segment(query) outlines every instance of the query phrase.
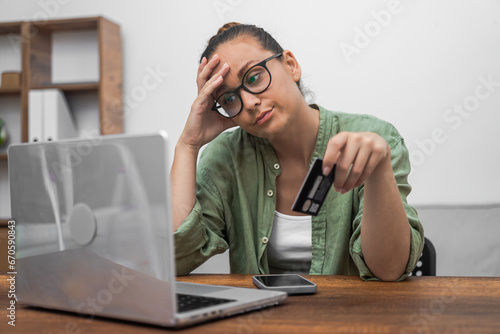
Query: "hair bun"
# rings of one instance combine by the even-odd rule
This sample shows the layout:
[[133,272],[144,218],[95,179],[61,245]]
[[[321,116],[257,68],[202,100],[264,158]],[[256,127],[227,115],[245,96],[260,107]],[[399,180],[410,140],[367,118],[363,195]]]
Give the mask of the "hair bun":
[[225,24],[220,28],[218,30],[217,35],[220,34],[225,31],[229,29],[234,26],[241,25],[240,23],[236,22],[229,22]]
[[229,22],[223,25],[223,26],[219,28],[216,34],[210,38],[208,43],[210,44],[214,38],[222,33],[227,30],[235,26],[242,25],[241,23],[235,22]]

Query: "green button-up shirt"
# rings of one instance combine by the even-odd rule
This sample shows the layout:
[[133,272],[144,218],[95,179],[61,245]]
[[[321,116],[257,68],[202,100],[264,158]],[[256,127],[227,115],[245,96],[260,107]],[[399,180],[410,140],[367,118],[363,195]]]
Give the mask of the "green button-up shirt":
[[[239,128],[233,131],[223,133],[210,143],[202,153],[198,164],[196,202],[193,210],[174,234],[176,249],[177,275],[186,275],[212,256],[229,249],[231,273],[264,274],[269,273],[266,247],[272,230],[276,201],[276,179],[281,173],[280,163],[268,140],[256,137]],[[357,275],[366,280],[377,280],[365,264],[361,248],[361,220],[363,212],[363,198],[364,184],[343,195],[334,191],[330,191],[318,215],[312,217],[312,258],[310,274],[342,275]],[[310,163],[316,158],[322,158],[330,138],[341,131],[358,132],[374,132],[385,138],[391,149],[391,163],[411,229],[411,252],[406,271],[399,280],[404,279],[415,267],[423,248],[423,229],[415,209],[407,203],[407,197],[411,190],[407,177],[410,171],[409,155],[402,137],[392,125],[373,116],[335,112],[313,105],[320,113],[320,123],[314,152]]]

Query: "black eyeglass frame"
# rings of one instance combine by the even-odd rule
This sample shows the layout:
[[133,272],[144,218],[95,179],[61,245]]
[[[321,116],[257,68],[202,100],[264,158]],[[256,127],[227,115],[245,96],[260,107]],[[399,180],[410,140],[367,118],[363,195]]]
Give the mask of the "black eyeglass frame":
[[[248,92],[252,94],[258,94],[262,93],[267,90],[270,85],[272,81],[271,71],[267,68],[266,63],[271,60],[279,57],[284,54],[281,52],[269,57],[258,63],[249,68],[245,73],[242,78],[242,82],[240,86],[231,91],[225,92],[217,97],[216,101],[213,105],[211,109],[216,112],[223,117],[228,118],[233,118],[240,114],[243,109],[243,102],[239,92],[240,89],[243,89]],[[249,72],[253,69],[259,66],[263,67],[269,74],[269,83],[265,88],[258,92],[254,92],[250,91],[250,89],[245,86],[244,82],[245,78]],[[237,96],[240,101],[240,110],[233,116],[226,116],[220,113],[217,107],[217,101],[224,95],[229,93],[233,93]]]

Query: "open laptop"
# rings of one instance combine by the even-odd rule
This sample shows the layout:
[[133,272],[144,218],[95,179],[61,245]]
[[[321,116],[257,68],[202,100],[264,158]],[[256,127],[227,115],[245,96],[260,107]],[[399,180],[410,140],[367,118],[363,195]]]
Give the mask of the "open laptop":
[[168,149],[166,134],[162,132],[149,135],[88,136],[84,138],[54,142],[18,144],[9,146],[8,156],[12,214],[16,224],[16,297],[19,302],[39,307],[128,320],[170,327],[180,327],[281,303],[287,298],[286,293],[262,290],[176,282],[174,249],[170,205]]

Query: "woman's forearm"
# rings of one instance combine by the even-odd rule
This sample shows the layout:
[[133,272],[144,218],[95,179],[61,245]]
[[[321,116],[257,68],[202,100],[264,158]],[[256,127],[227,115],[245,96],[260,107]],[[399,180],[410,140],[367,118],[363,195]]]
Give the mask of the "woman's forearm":
[[405,272],[410,253],[410,227],[392,168],[389,154],[386,158],[382,160],[372,174],[365,182],[363,212],[361,231],[361,242],[363,255],[366,263],[372,273],[379,278],[386,281],[395,281]]
[[176,145],[173,163],[170,174],[171,182],[171,196],[173,223],[173,231],[175,232],[192,210],[195,204],[196,190],[196,166],[199,149],[191,147],[180,140]]

